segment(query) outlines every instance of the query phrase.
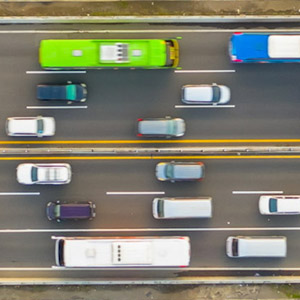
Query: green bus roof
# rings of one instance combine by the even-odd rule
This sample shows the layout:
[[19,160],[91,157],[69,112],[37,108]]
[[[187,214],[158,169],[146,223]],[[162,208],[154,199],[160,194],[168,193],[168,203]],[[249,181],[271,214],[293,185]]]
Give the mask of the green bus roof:
[[143,68],[160,67],[165,67],[167,59],[167,46],[165,40],[153,39],[144,39],[108,40],[71,39],[67,40],[41,40],[39,56],[40,63],[43,68],[77,68],[108,67],[112,68],[117,67],[139,67]]

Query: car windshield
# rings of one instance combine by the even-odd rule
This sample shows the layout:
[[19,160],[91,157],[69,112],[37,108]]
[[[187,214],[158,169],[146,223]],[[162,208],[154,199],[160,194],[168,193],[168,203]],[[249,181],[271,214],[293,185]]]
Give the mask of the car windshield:
[[35,167],[32,167],[31,172],[31,178],[33,182],[36,182],[38,179],[38,175],[37,177],[38,171],[39,170]]
[[43,126],[44,128],[43,120],[42,119],[38,119],[37,122],[37,133],[42,134],[44,129]]
[[171,135],[175,135],[177,131],[177,123],[175,121],[169,120],[167,123],[167,133]]
[[53,212],[55,217],[58,218],[60,217],[60,207],[62,206],[58,205],[55,205],[54,211]]
[[158,200],[157,203],[157,212],[159,217],[164,217],[164,201],[162,200]]
[[173,165],[169,164],[166,165],[165,176],[168,178],[173,178],[174,176],[174,169]]
[[275,198],[270,198],[269,205],[269,211],[272,212],[277,212],[277,199]]
[[68,85],[66,88],[66,98],[69,100],[76,100],[76,87],[73,83],[72,85]]
[[232,240],[232,255],[234,256],[238,256],[238,239],[233,238],[235,239]]
[[218,102],[220,99],[220,90],[219,86],[213,85],[212,88],[213,93],[213,97],[212,102]]

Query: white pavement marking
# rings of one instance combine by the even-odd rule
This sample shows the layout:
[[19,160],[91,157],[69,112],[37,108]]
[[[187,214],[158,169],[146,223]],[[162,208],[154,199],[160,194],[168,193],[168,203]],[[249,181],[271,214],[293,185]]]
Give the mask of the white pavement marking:
[[84,74],[88,72],[85,71],[26,71],[26,74]]
[[89,107],[87,106],[74,106],[68,105],[70,106],[26,106],[27,109],[86,109]]
[[[148,30],[109,30],[105,29],[101,30],[0,30],[0,34],[13,34],[11,33],[19,34],[28,33],[30,34],[43,33],[47,34],[52,33],[56,34],[77,33],[83,34],[90,33],[104,33],[102,34],[113,33],[125,34],[134,33],[147,33],[151,34],[156,33],[222,33],[245,32],[266,32],[266,29],[253,29],[237,28],[235,29],[170,29],[166,30],[160,29],[152,30],[154,29]],[[268,29],[267,32],[300,32],[300,29],[290,29]],[[93,19],[92,16],[88,18]]]
[[0,192],[0,196],[14,195],[18,196],[35,195],[40,195],[40,192]]
[[102,229],[0,229],[0,233],[55,233],[60,232],[58,233],[89,232],[98,232],[102,233],[111,232],[225,232],[230,231],[228,232],[237,231],[300,231],[300,227],[238,227],[220,228],[222,227],[214,228],[210,228],[206,227],[202,228],[169,228],[124,228]]
[[152,192],[106,192],[107,195],[157,195],[155,194],[163,195],[166,193],[162,191],[154,191]]
[[232,191],[232,194],[242,194],[240,195],[245,194],[283,194],[283,191]]
[[0,271],[37,271],[74,271],[103,271],[130,271],[130,270],[134,271],[138,270],[139,271],[150,270],[173,271],[232,271],[300,271],[300,267],[289,267],[291,268],[283,267],[179,267],[181,268],[175,267],[164,268],[158,267],[147,267],[149,268],[141,267],[132,267],[128,268],[128,267],[105,268],[101,267],[97,268],[84,268],[80,267],[76,268],[66,268],[55,266],[51,267],[0,267]]
[[175,73],[231,73],[236,72],[236,70],[174,70]]
[[235,108],[235,105],[175,105],[175,108]]

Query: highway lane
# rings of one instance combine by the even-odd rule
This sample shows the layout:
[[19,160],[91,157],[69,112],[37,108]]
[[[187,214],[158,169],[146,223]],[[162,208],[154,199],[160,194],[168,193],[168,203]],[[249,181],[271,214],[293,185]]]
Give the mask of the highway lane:
[[[3,46],[0,51],[0,55],[3,59],[3,67],[0,71],[2,108],[1,115],[3,129],[0,133],[1,140],[17,140],[5,136],[4,128],[5,118],[11,116],[50,115],[55,117],[57,122],[57,134],[52,138],[46,138],[42,140],[107,139],[136,139],[136,119],[142,117],[161,117],[168,115],[185,118],[187,125],[186,139],[193,139],[256,138],[260,139],[273,138],[299,138],[299,124],[300,92],[298,86],[298,77],[299,65],[293,64],[234,65],[229,62],[227,47],[230,33],[181,33],[181,67],[185,70],[235,70],[235,73],[211,73],[189,74],[174,73],[174,70],[115,70],[89,71],[85,74],[70,75],[36,74],[26,74],[25,71],[41,70],[38,63],[38,47],[40,39],[53,38],[111,38],[122,37],[139,38],[143,37],[156,38],[166,38],[175,35],[166,33],[155,33],[153,29],[151,33],[78,34],[57,33],[41,34],[0,34],[0,41]],[[28,110],[25,106],[46,105],[35,100],[35,85],[42,82],[55,83],[62,83],[68,80],[87,83],[89,92],[88,100],[85,104],[89,108],[74,110]],[[176,109],[175,105],[180,104],[180,89],[183,84],[212,83],[227,84],[232,90],[232,103],[236,108],[194,109]]]
[[[230,160],[206,160],[206,178],[201,182],[169,183],[156,181],[154,174],[155,160],[70,161],[73,171],[72,182],[66,186],[22,186],[15,181],[15,171],[18,161],[1,161],[0,176],[0,192],[40,192],[40,196],[0,196],[2,208],[0,212],[0,237],[1,250],[0,268],[27,267],[39,268],[43,267],[47,268],[54,264],[54,242],[50,239],[51,235],[83,236],[152,235],[187,235],[191,237],[192,249],[192,268],[217,268],[295,268],[300,267],[298,263],[300,220],[299,216],[261,216],[258,211],[258,195],[234,195],[232,191],[281,191],[285,194],[299,194],[300,164],[299,160],[253,160],[234,159]],[[120,192],[123,191],[164,191],[166,196],[213,196],[213,218],[206,220],[154,220],[151,214],[151,203],[154,195],[110,196],[106,192]],[[284,259],[246,259],[236,260],[225,257],[225,241],[228,235],[283,235],[288,237],[288,256]],[[45,214],[46,202],[59,199],[63,201],[95,201],[97,208],[97,217],[92,221],[55,223],[47,220]],[[17,232],[13,233],[3,232],[3,229],[35,229],[50,230],[50,232]],[[89,233],[89,229],[100,231]],[[88,271],[84,276],[90,276]],[[165,274],[171,276],[172,272]],[[141,230],[135,233],[135,229]]]
[[[1,161],[0,180],[0,192],[40,192],[40,195],[32,196],[0,196],[0,201],[4,209],[0,213],[0,229],[20,229],[29,228],[33,229],[88,228],[124,228],[216,228],[282,226],[288,227],[295,226],[300,226],[300,216],[263,216],[259,214],[258,209],[259,194],[233,194],[233,191],[251,192],[256,191],[280,191],[285,194],[300,194],[299,186],[300,176],[300,160],[244,160],[240,159],[224,160],[204,160],[206,167],[206,176],[202,182],[179,182],[175,183],[159,182],[155,177],[155,166],[158,160],[113,160],[68,161],[72,166],[72,181],[69,185],[61,186],[27,186],[18,184],[16,180],[15,169],[20,161]],[[157,220],[152,217],[152,200],[156,197],[192,197],[195,196],[211,196],[213,200],[213,219],[178,220]],[[48,202],[57,200],[66,201],[95,201],[97,208],[97,216],[92,222],[68,222],[60,224],[48,221],[45,215],[45,207]],[[108,195],[107,192],[160,192],[156,195]]]

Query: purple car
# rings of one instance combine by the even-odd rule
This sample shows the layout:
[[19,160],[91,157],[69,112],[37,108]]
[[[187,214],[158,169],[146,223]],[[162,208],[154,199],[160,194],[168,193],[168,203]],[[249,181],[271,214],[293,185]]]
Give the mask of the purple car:
[[75,220],[80,219],[89,219],[89,220],[93,219],[96,215],[95,209],[96,207],[94,203],[89,201],[90,202],[68,203],[60,203],[60,201],[55,201],[57,202],[49,202],[47,205],[46,213],[49,220],[55,220],[59,222],[62,220],[66,220],[71,219]]

